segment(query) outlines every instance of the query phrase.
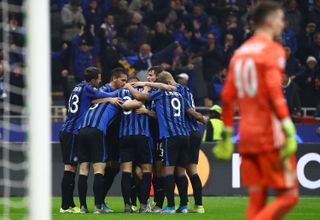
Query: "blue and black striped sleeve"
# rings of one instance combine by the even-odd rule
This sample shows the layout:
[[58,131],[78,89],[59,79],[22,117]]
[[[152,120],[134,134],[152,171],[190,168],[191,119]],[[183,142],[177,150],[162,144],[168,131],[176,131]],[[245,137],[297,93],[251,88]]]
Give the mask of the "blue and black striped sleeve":
[[164,91],[163,91],[159,89],[157,90],[156,90],[149,92],[149,96],[151,100],[155,100],[160,98],[163,94]]

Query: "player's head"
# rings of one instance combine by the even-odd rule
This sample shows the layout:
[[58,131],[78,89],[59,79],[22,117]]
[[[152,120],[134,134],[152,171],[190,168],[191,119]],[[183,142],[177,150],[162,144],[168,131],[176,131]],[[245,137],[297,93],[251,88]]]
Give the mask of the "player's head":
[[160,66],[153,66],[149,68],[148,71],[147,80],[150,82],[154,82],[156,81],[158,76],[163,70],[164,69]]
[[126,83],[128,78],[127,75],[126,70],[124,68],[118,67],[116,68],[114,68],[111,72],[111,78],[110,83],[112,83],[116,90],[117,89],[122,88]]
[[170,75],[172,74],[166,71],[162,71],[158,76],[157,81],[165,84],[174,85],[175,83],[175,81],[172,75]]
[[101,73],[100,69],[99,69],[95,67],[89,67],[85,69],[84,76],[85,81],[92,86],[98,88],[101,82]]
[[140,81],[138,77],[134,76],[130,77],[129,77],[127,81],[128,83],[135,82],[139,82]]
[[284,12],[282,8],[281,4],[273,1],[261,1],[253,8],[252,15],[252,19],[254,23],[256,30],[262,29],[264,30],[268,30],[273,36],[271,37],[275,38],[281,35],[285,25],[284,20]]

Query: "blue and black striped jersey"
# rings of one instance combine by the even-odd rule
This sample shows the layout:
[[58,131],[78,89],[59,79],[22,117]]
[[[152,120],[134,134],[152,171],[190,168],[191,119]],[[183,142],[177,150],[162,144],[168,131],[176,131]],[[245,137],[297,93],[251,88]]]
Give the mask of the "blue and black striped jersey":
[[107,92],[111,92],[116,91],[109,85],[111,84],[107,83],[101,87],[100,90],[100,91]]
[[189,105],[183,97],[181,93],[177,92],[173,92],[161,90],[156,90],[149,93],[150,98],[155,102],[158,119],[159,127],[160,139],[170,137],[181,135],[185,136],[190,135],[186,127],[185,120],[185,111],[191,107]]
[[106,93],[99,90],[91,86],[87,83],[83,81],[76,86],[75,87],[71,93],[68,104],[68,110],[67,117],[63,125],[61,130],[67,132],[73,133],[74,134],[78,134],[78,130],[84,116],[91,104],[92,100],[99,98],[112,97],[116,97],[117,93],[116,92],[112,93]]
[[[121,116],[120,128],[119,137],[138,135],[141,135],[149,137],[150,136],[148,115],[144,114],[136,114],[134,110],[123,110]],[[119,97],[123,99],[124,102],[128,100],[132,100],[133,98],[132,94],[127,90],[126,89],[122,89],[120,90],[119,91]],[[150,109],[150,103],[146,101],[145,106],[148,109]],[[141,92],[143,91],[143,88],[137,88],[138,91]]]
[[119,107],[113,105],[109,103],[99,103],[101,104],[96,104],[89,108],[85,115],[80,127],[81,128],[89,127],[92,128],[96,128],[103,132],[106,136],[106,133],[110,124],[111,124],[118,114],[120,110]]
[[[189,104],[193,109],[195,109],[194,98],[193,100],[193,95],[188,87],[180,84],[177,84],[176,87],[178,92],[182,94],[184,98]],[[192,131],[199,131],[199,127],[197,122],[196,119],[195,119],[187,114],[186,113],[185,118],[186,126],[189,132]]]

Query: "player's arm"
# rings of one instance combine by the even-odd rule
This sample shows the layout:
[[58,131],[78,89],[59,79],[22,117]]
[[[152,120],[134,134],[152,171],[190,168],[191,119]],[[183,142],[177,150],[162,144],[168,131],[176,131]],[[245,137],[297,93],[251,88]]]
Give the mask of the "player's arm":
[[[272,107],[277,117],[282,123],[282,127],[286,135],[286,141],[284,146],[281,152],[281,159],[285,159],[289,156],[295,153],[297,149],[297,143],[295,139],[296,131],[295,127],[290,117],[290,116],[286,101],[284,97],[281,85],[282,79],[283,67],[277,63],[274,65],[268,66],[267,71],[265,75],[267,78],[265,79],[268,97]],[[279,56],[281,57],[275,60],[279,61],[279,59],[284,59],[284,55],[283,57]]]
[[148,93],[142,92],[137,91],[133,86],[128,83],[124,86],[124,88],[129,90],[129,91],[135,99],[136,99],[143,102],[148,101],[152,100],[151,99]]
[[126,101],[122,104],[122,108],[125,110],[137,109],[143,106],[143,103],[137,100],[128,100]]
[[134,111],[138,114],[145,114],[151,117],[156,118],[157,118],[157,115],[155,111],[147,109],[145,106],[142,106]]
[[117,97],[113,97],[115,98],[104,98],[96,99],[92,101],[92,104],[98,104],[107,102],[117,106],[121,106],[122,104],[122,100],[119,98]]
[[152,87],[158,89],[170,91],[177,91],[177,88],[175,86],[169,85],[163,83],[147,82],[134,82],[130,84],[135,87],[140,86],[147,86]]
[[188,114],[189,115],[195,119],[203,124],[207,124],[209,120],[209,118],[196,111],[192,108],[187,109],[186,111]]

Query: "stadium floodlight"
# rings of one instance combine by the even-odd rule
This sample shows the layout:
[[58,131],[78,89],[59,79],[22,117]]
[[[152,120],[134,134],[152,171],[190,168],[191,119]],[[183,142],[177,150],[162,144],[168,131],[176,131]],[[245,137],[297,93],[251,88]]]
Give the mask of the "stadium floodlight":
[[[12,210],[21,209],[26,211],[19,214],[19,219],[46,220],[51,219],[51,165],[50,96],[50,75],[49,12],[49,0],[24,0],[22,5],[17,1],[1,0],[0,5],[1,15],[0,19],[1,41],[1,59],[2,75],[0,93],[0,183],[0,220],[18,219]],[[12,44],[12,34],[19,34],[24,41],[23,45]],[[20,78],[24,85],[16,86],[13,76],[17,71]],[[17,14],[22,23],[13,28],[9,20],[16,19]],[[12,54],[18,55],[20,60],[16,63],[12,62]],[[17,140],[13,137],[18,134],[24,138]],[[15,103],[21,98],[21,103]]]

